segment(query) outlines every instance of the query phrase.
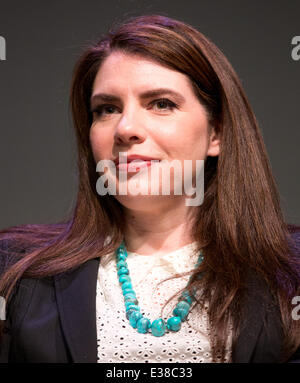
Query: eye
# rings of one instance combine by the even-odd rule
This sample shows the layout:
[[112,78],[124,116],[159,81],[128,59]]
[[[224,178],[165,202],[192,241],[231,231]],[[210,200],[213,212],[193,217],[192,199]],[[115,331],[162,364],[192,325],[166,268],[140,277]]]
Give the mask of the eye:
[[176,104],[168,99],[166,99],[162,98],[162,99],[155,100],[150,103],[150,105],[155,105],[159,108],[156,109],[159,111],[172,110],[175,108],[177,108],[177,104]]
[[114,114],[114,112],[117,108],[113,105],[105,104],[101,105],[99,105],[92,109],[91,112],[93,115],[99,118],[100,117],[104,117],[102,116]]

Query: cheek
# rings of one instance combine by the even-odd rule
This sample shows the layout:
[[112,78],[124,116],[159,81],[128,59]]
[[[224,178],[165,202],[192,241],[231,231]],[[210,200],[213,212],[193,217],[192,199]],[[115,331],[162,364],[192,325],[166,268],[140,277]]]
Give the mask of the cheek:
[[89,137],[92,150],[95,160],[98,161],[101,159],[110,158],[111,148],[112,146],[111,141],[112,141],[107,134],[104,134],[95,128],[91,128]]
[[173,125],[169,128],[171,129],[161,130],[156,133],[157,140],[164,149],[172,158],[183,159],[194,159],[192,158],[204,159],[208,144],[207,127],[206,122],[194,120],[186,119]]
[[187,159],[188,158],[194,159],[192,158],[204,159],[206,153],[208,142],[208,125],[206,120],[200,116],[200,118],[192,118],[186,126],[182,133],[180,144],[182,150],[185,154]]

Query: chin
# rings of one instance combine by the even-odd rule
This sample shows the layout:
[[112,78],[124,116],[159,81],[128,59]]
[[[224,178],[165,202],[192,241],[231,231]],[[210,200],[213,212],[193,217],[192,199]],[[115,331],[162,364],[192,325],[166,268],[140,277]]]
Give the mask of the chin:
[[184,197],[183,196],[161,195],[115,195],[114,198],[116,198],[121,205],[131,210],[135,210],[147,212],[153,212],[153,209],[157,208],[164,207],[169,203],[174,203],[174,200]]

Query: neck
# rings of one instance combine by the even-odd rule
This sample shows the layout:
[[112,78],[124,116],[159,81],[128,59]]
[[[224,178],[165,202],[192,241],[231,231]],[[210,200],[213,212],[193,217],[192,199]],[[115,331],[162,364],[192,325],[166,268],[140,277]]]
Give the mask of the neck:
[[192,222],[193,220],[189,211],[184,207],[177,206],[172,209],[157,212],[133,211],[126,211],[125,220],[126,221],[125,242],[127,250],[133,252],[145,255],[159,254],[163,254],[174,251],[195,241],[194,240],[191,235]]

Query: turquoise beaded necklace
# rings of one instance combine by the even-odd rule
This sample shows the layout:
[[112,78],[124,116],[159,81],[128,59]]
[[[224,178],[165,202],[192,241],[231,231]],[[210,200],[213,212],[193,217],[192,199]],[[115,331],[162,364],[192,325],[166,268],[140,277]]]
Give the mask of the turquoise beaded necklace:
[[[180,330],[181,326],[181,323],[185,321],[192,303],[195,299],[188,294],[190,293],[186,290],[182,293],[178,303],[173,311],[173,316],[169,318],[166,323],[162,318],[157,319],[152,322],[141,314],[136,295],[133,289],[126,259],[128,255],[127,252],[124,241],[123,241],[116,251],[117,271],[122,289],[124,300],[126,313],[126,317],[129,321],[130,325],[140,333],[144,333],[151,332],[151,334],[157,337],[163,336],[166,332],[167,329],[175,332]],[[196,267],[203,261],[203,257],[201,251],[198,260],[195,266]],[[188,283],[189,284],[191,276]]]

